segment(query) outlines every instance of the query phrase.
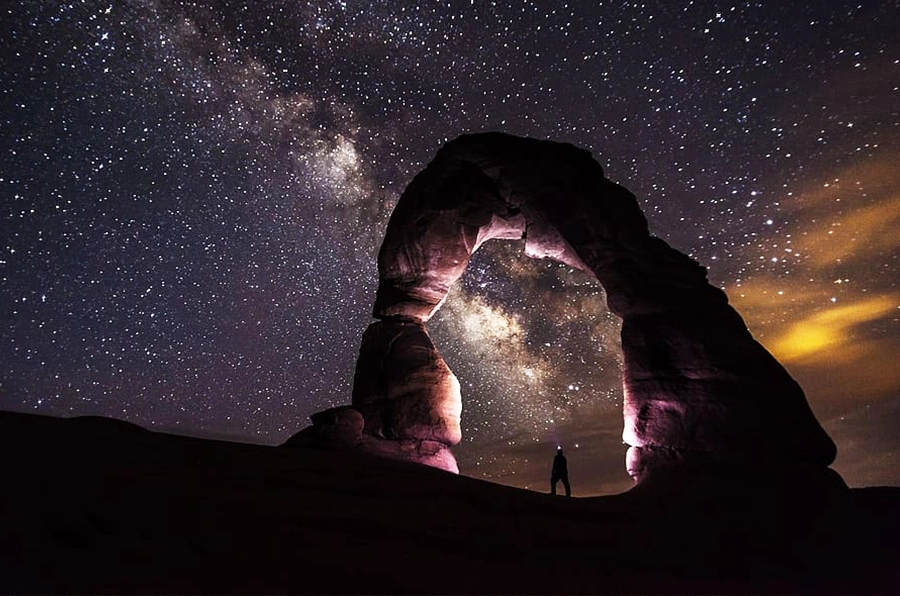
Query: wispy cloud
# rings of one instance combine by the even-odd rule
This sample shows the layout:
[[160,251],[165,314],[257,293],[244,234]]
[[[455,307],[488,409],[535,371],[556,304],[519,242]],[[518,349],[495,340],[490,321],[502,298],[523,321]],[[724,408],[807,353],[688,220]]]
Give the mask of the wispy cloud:
[[885,151],[879,158],[865,161],[846,167],[825,181],[819,181],[796,193],[796,197],[788,204],[787,214],[799,223],[799,228],[792,233],[794,251],[801,254],[811,269],[826,270],[837,265],[876,259],[900,248],[900,193],[900,154]]
[[900,385],[900,375],[894,362],[900,346],[896,327],[900,318],[900,294],[897,290],[896,262],[900,247],[900,197],[900,153],[885,150],[876,157],[859,161],[815,180],[793,193],[783,213],[793,223],[778,232],[789,239],[794,261],[792,273],[764,273],[749,277],[727,290],[733,303],[745,318],[752,332],[796,375],[813,402],[841,408],[860,400],[877,400],[896,393]]
[[817,360],[831,362],[853,362],[869,352],[865,342],[858,342],[854,332],[862,325],[879,319],[897,310],[900,303],[900,297],[879,296],[867,299],[860,299],[847,304],[834,306],[802,317],[791,325],[771,342],[772,351],[781,359],[788,362]]

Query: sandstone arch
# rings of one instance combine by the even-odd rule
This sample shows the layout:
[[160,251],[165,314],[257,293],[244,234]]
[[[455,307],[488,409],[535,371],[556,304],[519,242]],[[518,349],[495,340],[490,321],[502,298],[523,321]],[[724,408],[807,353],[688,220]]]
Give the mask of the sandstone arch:
[[306,439],[349,442],[364,450],[457,470],[448,448],[460,441],[460,386],[428,336],[425,325],[440,306],[475,250],[488,239],[524,239],[528,256],[554,259],[595,275],[606,290],[609,308],[623,319],[622,336],[625,399],[623,440],[631,446],[626,459],[629,472],[637,481],[651,471],[674,462],[704,461],[755,466],[826,468],[836,456],[835,446],[816,420],[799,385],[751,335],[723,291],[709,284],[704,267],[650,234],[647,222],[633,194],[609,180],[588,152],[566,144],[488,133],[463,136],[445,145],[406,189],[392,214],[378,259],[379,285],[372,315],[378,319],[364,334],[355,376],[352,406],[318,414]]

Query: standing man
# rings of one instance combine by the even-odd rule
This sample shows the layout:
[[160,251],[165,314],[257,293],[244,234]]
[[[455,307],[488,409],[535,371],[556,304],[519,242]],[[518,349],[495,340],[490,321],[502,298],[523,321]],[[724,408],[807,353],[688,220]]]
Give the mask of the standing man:
[[563,450],[561,446],[558,446],[551,473],[551,494],[556,495],[556,483],[561,480],[565,488],[567,498],[571,496],[570,484],[569,483],[567,465],[567,460],[563,454]]

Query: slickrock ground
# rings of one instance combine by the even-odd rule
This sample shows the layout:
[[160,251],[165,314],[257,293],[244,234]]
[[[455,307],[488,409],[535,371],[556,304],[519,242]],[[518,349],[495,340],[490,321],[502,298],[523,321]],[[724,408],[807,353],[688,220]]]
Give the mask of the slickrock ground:
[[792,479],[752,478],[737,473],[713,476],[685,473],[675,480],[649,479],[627,494],[608,497],[566,499],[488,483],[420,465],[343,453],[241,444],[154,433],[123,422],[99,418],[59,419],[0,411],[0,546],[0,593],[760,593],[898,593],[900,585],[900,487],[810,492],[802,479]]

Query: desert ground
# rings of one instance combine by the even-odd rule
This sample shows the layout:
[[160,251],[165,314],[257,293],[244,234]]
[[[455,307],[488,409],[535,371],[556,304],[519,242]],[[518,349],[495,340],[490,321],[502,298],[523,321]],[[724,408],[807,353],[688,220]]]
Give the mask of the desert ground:
[[622,495],[566,499],[486,482],[419,465],[348,453],[242,444],[155,433],[125,422],[101,418],[63,419],[0,411],[2,456],[0,593],[318,593],[350,594],[551,593],[900,593],[900,488],[832,489],[794,479],[686,473],[674,480],[642,483]]

